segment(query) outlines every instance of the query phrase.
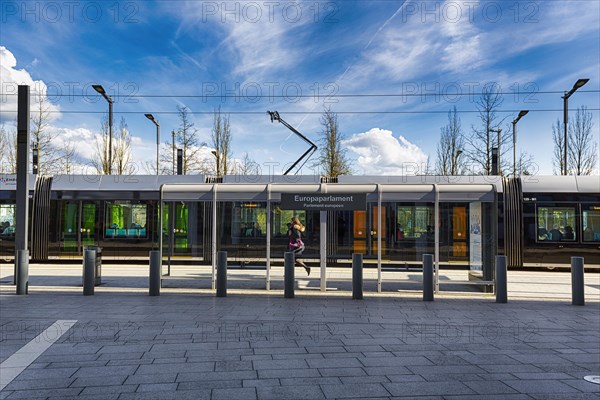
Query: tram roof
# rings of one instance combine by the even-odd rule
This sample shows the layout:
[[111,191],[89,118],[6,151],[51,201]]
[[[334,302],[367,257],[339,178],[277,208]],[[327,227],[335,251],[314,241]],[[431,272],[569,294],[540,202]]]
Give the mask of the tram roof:
[[494,201],[497,184],[480,179],[472,180],[465,179],[457,183],[447,179],[428,179],[424,181],[418,177],[411,177],[403,182],[402,177],[390,182],[389,178],[375,179],[368,177],[355,177],[348,179],[341,177],[339,183],[321,183],[319,178],[316,182],[306,178],[300,182],[290,182],[290,177],[284,177],[274,181],[271,176],[264,179],[257,177],[251,177],[254,182],[249,183],[247,178],[231,176],[228,180],[221,184],[203,184],[199,185],[179,184],[166,184],[161,187],[161,198],[166,201],[212,201],[216,192],[218,201],[280,201],[282,193],[317,193],[338,194],[365,193],[368,201],[377,201],[381,192],[381,201],[400,201],[433,202],[437,191],[440,201]]
[[[175,192],[183,190],[182,185],[203,187],[200,191],[208,190],[213,184],[206,184],[206,175],[134,175],[126,176],[110,175],[57,175],[52,178],[52,191],[80,191],[93,192],[97,191],[122,192],[142,191],[155,192],[164,187],[164,192]],[[403,187],[402,191],[407,192],[411,190],[419,192],[430,191],[431,185],[436,184],[442,186],[441,192],[450,190],[445,188],[451,185],[454,192],[473,190],[475,185],[494,186],[497,192],[502,192],[502,178],[497,176],[365,176],[354,175],[352,176],[340,176],[337,183],[324,183],[331,193],[347,191],[353,192],[352,186],[360,185],[362,190],[370,191],[367,186],[371,185],[374,192],[379,184],[384,192],[392,186],[409,185]],[[286,176],[276,175],[248,176],[229,175],[224,177],[220,191],[238,191],[242,189],[241,185],[260,185],[256,187],[246,186],[248,190],[266,191],[266,184],[271,184],[279,190],[288,190],[295,193],[302,189],[320,191],[321,177],[317,175]],[[600,193],[600,176],[522,176],[523,193]],[[16,187],[16,175],[6,174],[0,176],[0,191],[14,191]],[[29,190],[34,190],[36,175],[29,174]],[[232,186],[232,189],[222,189],[226,186]]]
[[523,192],[530,193],[591,193],[600,194],[600,176],[523,176],[522,179]]

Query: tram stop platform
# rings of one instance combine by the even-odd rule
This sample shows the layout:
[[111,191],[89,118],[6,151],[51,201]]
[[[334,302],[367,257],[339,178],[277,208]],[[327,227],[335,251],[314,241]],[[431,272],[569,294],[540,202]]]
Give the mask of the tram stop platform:
[[433,302],[423,302],[418,271],[384,271],[382,293],[377,293],[372,272],[364,271],[364,300],[352,300],[351,269],[328,269],[328,291],[319,290],[319,271],[315,268],[309,278],[301,267],[296,270],[297,286],[294,299],[283,298],[283,268],[272,268],[272,290],[265,290],[265,270],[256,269],[229,269],[228,274],[228,297],[217,298],[211,287],[211,269],[177,265],[163,282],[160,296],[148,297],[148,266],[131,265],[103,265],[102,285],[95,288],[95,296],[82,296],[81,265],[30,265],[29,296],[15,296],[11,264],[0,264],[0,399],[228,399],[286,400],[293,399],[600,399],[600,385],[589,381],[600,374],[600,273],[585,274],[586,306],[571,306],[571,277],[568,272],[508,271],[508,304],[495,303],[495,297],[464,282],[466,271],[440,270],[440,289]]

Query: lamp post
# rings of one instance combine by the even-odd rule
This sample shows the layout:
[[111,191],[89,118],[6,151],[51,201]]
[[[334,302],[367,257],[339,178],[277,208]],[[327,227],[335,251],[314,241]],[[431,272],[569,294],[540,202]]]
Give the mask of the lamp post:
[[501,135],[502,129],[500,128],[489,128],[489,132],[496,132],[498,136],[497,137],[497,157],[498,171],[498,175],[501,175],[501,162],[500,158],[501,150],[500,151]]
[[175,132],[176,131],[172,130],[172,141],[173,165],[173,175],[175,175],[176,156],[175,137]]
[[567,134],[568,130],[568,100],[571,95],[576,91],[587,83],[590,79],[579,79],[574,85],[570,91],[565,91],[563,98],[564,102],[563,106],[564,116],[564,146],[563,163],[564,171],[563,176],[568,174],[567,162],[568,142],[567,144],[568,136]]
[[112,173],[112,137],[113,115],[113,101],[111,97],[107,95],[102,85],[95,84],[91,87],[106,99],[109,105],[109,149],[108,162],[108,174],[111,175]]
[[145,117],[152,121],[156,126],[157,131],[156,132],[156,165],[157,175],[159,175],[159,153],[160,133],[160,125],[158,121],[159,120],[156,120],[152,114],[145,114]]
[[528,114],[529,110],[521,110],[518,115],[517,118],[512,121],[513,131],[513,177],[516,177],[516,125],[519,120],[523,117]]

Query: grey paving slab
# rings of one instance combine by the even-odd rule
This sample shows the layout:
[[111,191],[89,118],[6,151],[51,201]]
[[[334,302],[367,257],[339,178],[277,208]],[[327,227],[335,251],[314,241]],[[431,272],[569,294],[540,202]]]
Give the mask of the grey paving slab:
[[253,368],[252,361],[217,361],[215,364],[215,372],[228,372],[233,371],[252,370]]
[[534,380],[507,380],[503,382],[520,393],[539,394],[573,393],[581,393],[576,388],[560,381],[552,380]]
[[138,385],[136,392],[150,392],[154,393],[159,392],[174,392],[177,388],[178,383],[146,383]]
[[444,400],[530,400],[533,398],[525,394],[495,394],[491,395],[471,395],[449,396],[443,396]]
[[462,395],[475,394],[477,393],[461,382],[448,381],[446,382],[414,382],[392,383],[384,383],[383,386],[390,392],[392,396],[412,396],[435,395],[445,396],[446,395]]
[[171,373],[188,372],[186,373],[203,372],[209,372],[214,371],[215,363],[211,362],[199,363],[186,362],[182,363],[163,363],[147,365],[140,365],[134,373],[141,375],[150,374]]
[[191,381],[181,382],[177,385],[178,390],[191,390],[210,389],[233,388],[238,388],[243,387],[242,380],[238,379],[236,380],[227,380],[205,381]]
[[255,400],[257,397],[256,388],[250,387],[243,388],[232,388],[212,389],[212,400]]
[[211,396],[211,390],[178,390],[171,392],[158,392],[124,393],[119,396],[119,400],[210,400]]
[[320,386],[326,398],[363,398],[374,397],[389,396],[390,394],[384,387],[382,384],[372,383],[364,383],[360,384],[325,384]]
[[148,374],[136,374],[127,376],[125,383],[127,385],[134,385],[150,383],[170,383],[175,382],[177,377],[177,373],[173,372],[158,372],[160,373]]
[[[210,292],[185,291],[164,288],[160,297],[152,298],[141,292],[116,291],[108,281],[92,299],[59,290],[47,291],[41,286],[33,286],[31,296],[15,297],[0,284],[0,325],[14,328],[26,320],[21,332],[10,330],[13,337],[32,335],[36,325],[45,326],[55,322],[48,317],[79,320],[74,333],[54,344],[15,380],[13,390],[0,391],[0,398],[99,397],[181,399],[239,398],[278,399],[311,398],[444,398],[449,399],[598,398],[598,394],[579,375],[596,373],[600,368],[600,301],[575,308],[566,302],[510,299],[508,304],[496,304],[490,296],[475,293],[463,298],[440,294],[434,303],[424,303],[417,298],[387,293],[380,295],[369,293],[362,302],[353,301],[342,292],[322,294],[316,291],[286,300],[280,294],[257,291],[250,294],[236,293],[219,300]],[[27,341],[0,341],[0,357],[16,350]],[[147,286],[147,274],[141,282]]]
[[78,377],[71,385],[71,387],[78,387],[101,386],[111,386],[122,385],[125,381],[129,375],[118,375],[114,376]]
[[495,394],[513,394],[518,393],[518,391],[508,386],[504,383],[499,381],[463,381],[462,382],[471,389],[478,394],[484,395]]
[[93,386],[85,387],[81,393],[83,395],[101,395],[99,396],[106,395],[115,394],[119,395],[121,393],[131,393],[135,392],[138,386],[137,384],[133,385],[125,384],[113,386]]
[[315,385],[341,384],[340,378],[334,377],[301,377],[299,378],[283,378],[279,380],[282,386],[286,386]]
[[[341,367],[337,368],[326,368],[319,370],[321,375],[327,377],[347,377],[366,376],[367,374],[363,368],[348,368]],[[383,375],[385,374],[380,374]]]
[[296,369],[309,368],[309,366],[305,360],[257,360],[252,362],[254,370],[271,370],[276,369],[280,370],[285,369]]
[[[270,370],[261,370],[257,371],[259,379],[283,378],[306,377],[318,377],[322,375],[327,376],[326,374],[320,374],[318,369],[314,369],[304,368],[302,369],[286,369],[278,370],[280,369]],[[330,370],[334,371],[337,369],[332,369]],[[247,377],[242,379],[248,379]]]
[[61,398],[69,396],[77,396],[82,390],[82,388],[53,388],[51,389],[39,389],[23,390],[19,390],[12,392],[9,398],[12,399],[46,399],[50,397],[54,397]]
[[77,370],[73,377],[77,378],[82,377],[94,377],[103,376],[122,375],[126,376],[135,373],[139,366],[111,366],[89,367],[82,367]]
[[326,399],[319,386],[312,386],[302,385],[300,386],[265,386],[257,387],[256,389],[259,400],[304,400],[311,400]]

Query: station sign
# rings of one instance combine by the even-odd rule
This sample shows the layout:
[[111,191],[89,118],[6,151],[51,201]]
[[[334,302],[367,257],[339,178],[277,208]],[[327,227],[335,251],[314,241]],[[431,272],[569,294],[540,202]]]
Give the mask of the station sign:
[[345,211],[362,210],[366,210],[367,202],[367,197],[366,193],[337,194],[317,193],[300,194],[286,193],[281,193],[281,209],[292,210],[316,210],[321,211],[334,210]]

